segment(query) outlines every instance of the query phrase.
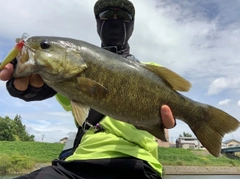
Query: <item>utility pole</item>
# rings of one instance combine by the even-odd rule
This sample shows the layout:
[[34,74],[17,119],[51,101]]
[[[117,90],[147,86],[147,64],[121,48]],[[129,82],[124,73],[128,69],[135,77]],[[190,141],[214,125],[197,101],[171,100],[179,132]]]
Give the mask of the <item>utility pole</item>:
[[42,136],[42,143],[45,138],[45,135],[43,133]]

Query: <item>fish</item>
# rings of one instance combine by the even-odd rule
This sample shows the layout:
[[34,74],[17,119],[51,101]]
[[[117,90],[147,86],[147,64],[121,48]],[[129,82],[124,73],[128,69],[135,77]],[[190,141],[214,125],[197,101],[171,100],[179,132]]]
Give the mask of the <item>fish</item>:
[[140,63],[132,61],[87,42],[65,37],[43,36],[34,36],[28,38],[25,42],[23,47],[17,57],[18,62],[15,68],[13,76],[15,78],[27,76],[33,74],[39,74],[46,84],[60,94],[70,99],[74,116],[81,127],[88,115],[90,109],[93,109],[105,115],[121,121],[129,123],[133,125],[138,129],[146,131],[162,141],[166,141],[163,123],[161,122],[160,107],[165,104],[169,106],[175,118],[184,122],[188,125],[200,142],[213,156],[218,157],[220,153],[223,135],[239,129],[240,122],[235,118],[224,111],[207,104],[201,103],[184,96],[181,92],[186,92],[190,90],[191,86],[190,82],[166,67]]

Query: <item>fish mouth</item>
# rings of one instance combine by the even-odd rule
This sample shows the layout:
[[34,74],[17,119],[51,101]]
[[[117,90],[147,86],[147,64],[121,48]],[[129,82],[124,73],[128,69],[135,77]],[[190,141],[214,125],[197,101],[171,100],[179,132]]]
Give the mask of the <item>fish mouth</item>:
[[27,42],[24,41],[24,45],[22,49],[16,57],[17,60],[17,64],[15,68],[13,76],[14,78],[25,77],[30,75],[34,73],[36,68],[36,64],[34,59],[35,53],[36,55],[36,50],[29,46]]
[[31,47],[25,42],[24,41],[24,46],[25,48],[30,50],[32,52],[36,53],[36,50]]
[[[17,56],[17,58],[23,58],[25,62],[26,58],[27,59],[26,57],[30,57],[29,56],[25,54],[29,53],[33,52],[31,53],[36,53],[36,50],[29,46],[27,42],[28,37],[29,39],[29,34],[25,33],[23,33],[21,38],[17,38],[16,41],[17,44],[21,42],[23,43],[23,47],[20,52]],[[29,49],[31,52],[28,52]]]
[[30,46],[28,44],[25,40],[23,43],[23,47],[22,49],[16,57],[18,61],[18,62],[23,63],[24,63],[30,60],[33,60],[34,55],[36,54],[36,50]]

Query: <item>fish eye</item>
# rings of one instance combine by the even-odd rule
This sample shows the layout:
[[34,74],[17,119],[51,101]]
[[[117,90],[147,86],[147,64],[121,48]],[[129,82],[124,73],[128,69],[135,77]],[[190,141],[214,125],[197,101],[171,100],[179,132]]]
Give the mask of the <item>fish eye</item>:
[[50,47],[50,43],[46,40],[42,40],[40,44],[41,48],[44,49],[48,49]]

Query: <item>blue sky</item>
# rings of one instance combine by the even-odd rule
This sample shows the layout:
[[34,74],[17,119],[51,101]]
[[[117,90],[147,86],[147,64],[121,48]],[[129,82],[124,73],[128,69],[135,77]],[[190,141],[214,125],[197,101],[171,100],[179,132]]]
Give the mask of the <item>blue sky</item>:
[[[225,111],[240,120],[240,74],[239,70],[240,64],[240,1],[236,0],[194,0],[196,1],[188,0],[131,0],[135,4],[136,12],[136,16],[135,27],[133,35],[129,42],[131,46],[131,51],[141,62],[156,62],[176,72],[191,82],[192,86],[191,90],[183,95],[195,100],[212,105]],[[30,36],[39,35],[62,36],[80,39],[92,43],[96,45],[100,45],[100,41],[96,31],[96,24],[93,13],[93,7],[96,0],[72,0],[68,1],[60,0],[54,0],[50,1],[44,0],[39,1],[23,0],[10,0],[6,1],[0,1],[0,22],[1,26],[0,31],[0,60],[4,58],[15,44],[15,39],[20,37],[26,31]],[[0,117],[8,116],[13,118],[17,114],[21,115],[22,121],[27,127],[29,133],[35,135],[37,141],[55,142],[68,135],[76,130],[71,114],[64,111],[54,98],[43,101],[35,102],[26,102],[16,98],[11,97],[5,89],[5,82],[0,82]],[[170,141],[175,141],[184,131],[193,134],[187,125],[179,120],[177,120],[177,126],[170,130]],[[225,135],[224,140],[232,139],[233,138],[240,141],[240,128],[235,132]]]

